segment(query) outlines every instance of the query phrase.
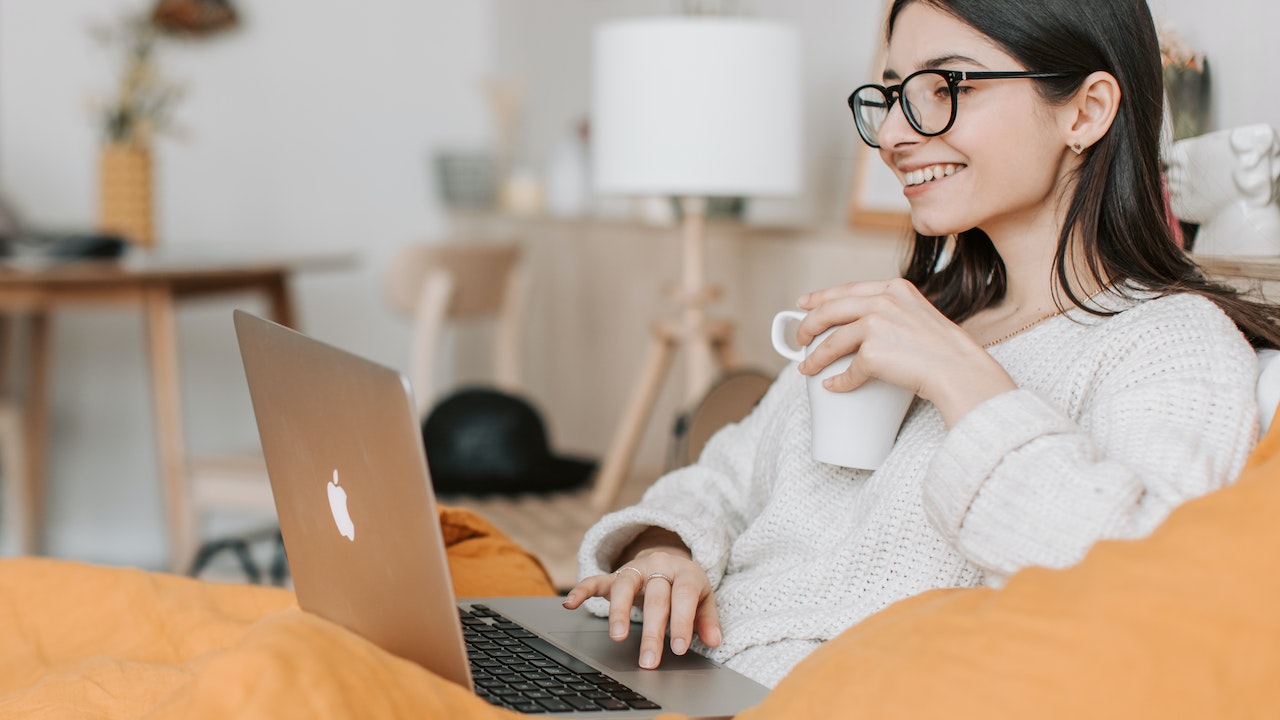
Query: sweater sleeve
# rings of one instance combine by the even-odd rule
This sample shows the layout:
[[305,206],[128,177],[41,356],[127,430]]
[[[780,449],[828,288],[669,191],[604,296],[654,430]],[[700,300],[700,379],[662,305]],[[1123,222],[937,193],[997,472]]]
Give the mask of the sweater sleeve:
[[757,472],[756,461],[761,445],[775,442],[765,430],[781,413],[779,409],[803,389],[803,378],[792,364],[782,372],[754,410],[740,422],[727,425],[711,437],[696,463],[672,472],[657,480],[636,505],[606,515],[587,531],[579,551],[579,578],[609,572],[619,553],[641,532],[649,527],[660,527],[676,533],[707,572],[713,587],[717,587],[724,573],[733,541],[759,512],[768,492],[763,473]]
[[1225,485],[1239,473],[1256,436],[1257,408],[1254,396],[1255,356],[1224,315],[1218,323],[1168,322],[1118,329],[1092,386],[1072,412],[1054,405],[1034,390],[1022,388],[992,398],[975,408],[951,429],[929,468],[921,493],[930,522],[970,561],[983,569],[990,584],[1001,584],[1005,577],[1028,565],[1063,567],[1078,562],[1097,539],[1145,537],[1176,505]]

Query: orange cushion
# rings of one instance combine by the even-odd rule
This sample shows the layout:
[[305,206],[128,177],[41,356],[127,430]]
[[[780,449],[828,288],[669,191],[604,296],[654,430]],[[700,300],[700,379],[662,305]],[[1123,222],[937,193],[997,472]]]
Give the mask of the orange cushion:
[[455,592],[458,597],[539,596],[555,595],[556,591],[548,573],[536,556],[517,545],[491,523],[471,511],[447,506],[439,506],[438,513],[447,550],[447,556]]
[[837,712],[876,718],[1057,718],[1280,717],[1280,427],[1274,426],[1253,454],[1237,484],[1181,506],[1148,539],[1099,543],[1078,566],[1063,570],[1030,569],[1014,575],[1003,589],[935,590],[893,605],[826,644],[795,669],[760,705],[740,718],[823,718]]

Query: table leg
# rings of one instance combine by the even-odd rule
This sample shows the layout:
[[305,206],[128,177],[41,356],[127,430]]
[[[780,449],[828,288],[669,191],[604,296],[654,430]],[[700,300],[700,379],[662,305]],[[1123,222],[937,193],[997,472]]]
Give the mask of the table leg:
[[154,287],[146,289],[145,304],[150,357],[152,388],[161,478],[167,514],[171,571],[180,573],[186,570],[192,558],[195,546],[194,523],[191,517],[186,476],[173,293],[168,287]]
[[611,509],[622,488],[667,373],[679,335],[655,326],[650,349],[639,380],[634,389],[626,410],[596,477],[590,503],[595,511],[603,513]]
[[274,276],[266,287],[272,318],[275,322],[290,328],[297,329],[297,322],[292,299],[287,282],[287,277],[283,272]]
[[23,459],[25,466],[24,487],[22,492],[23,514],[26,520],[21,539],[21,553],[29,555],[39,554],[42,550],[45,509],[45,491],[44,482],[47,457],[49,392],[48,379],[50,360],[50,319],[47,313],[38,310],[29,316],[29,362],[27,392],[25,399],[25,451]]

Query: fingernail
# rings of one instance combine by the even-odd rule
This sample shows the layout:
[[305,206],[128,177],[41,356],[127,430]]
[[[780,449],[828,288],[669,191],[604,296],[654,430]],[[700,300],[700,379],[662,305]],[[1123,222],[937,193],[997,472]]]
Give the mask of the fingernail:
[[828,378],[822,381],[823,387],[829,390],[833,388],[835,384],[833,378]]
[[565,598],[562,604],[567,605],[574,601],[575,597],[573,593],[569,593]]
[[687,649],[687,642],[682,638],[673,638],[671,642],[671,647],[673,652],[678,655],[683,655]]
[[615,622],[610,625],[610,637],[617,639],[623,637],[625,628],[622,622]]
[[705,643],[710,646],[718,646],[721,640],[721,633],[719,628],[712,628],[708,635],[704,640]]
[[640,666],[644,668],[650,669],[656,666],[657,656],[653,651],[649,650],[642,653],[640,660]]
[[797,301],[797,306],[804,307],[807,303],[809,299],[809,295],[807,294],[801,296]]

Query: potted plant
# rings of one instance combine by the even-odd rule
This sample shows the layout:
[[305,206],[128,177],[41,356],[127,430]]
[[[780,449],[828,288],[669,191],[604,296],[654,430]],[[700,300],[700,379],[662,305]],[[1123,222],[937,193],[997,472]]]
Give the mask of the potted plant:
[[99,230],[120,235],[139,246],[154,245],[152,162],[151,149],[155,136],[172,129],[172,110],[182,93],[181,87],[163,77],[156,66],[155,52],[158,30],[147,15],[129,15],[113,26],[93,27],[93,33],[100,42],[120,54],[121,71],[117,85],[106,99],[94,104],[103,142],[99,162]]

